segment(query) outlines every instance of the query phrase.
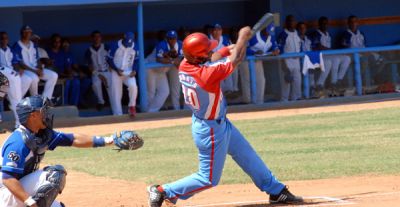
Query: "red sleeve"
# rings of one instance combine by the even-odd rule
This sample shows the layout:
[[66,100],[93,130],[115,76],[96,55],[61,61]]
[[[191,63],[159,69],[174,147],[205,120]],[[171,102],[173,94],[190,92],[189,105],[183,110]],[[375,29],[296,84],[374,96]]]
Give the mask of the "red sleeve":
[[222,61],[220,61],[206,65],[204,65],[201,71],[201,78],[205,84],[206,89],[210,87],[207,86],[211,86],[213,89],[214,87],[213,86],[217,84],[219,85],[221,81],[227,78],[234,70],[234,68],[232,62],[227,58],[226,60]]

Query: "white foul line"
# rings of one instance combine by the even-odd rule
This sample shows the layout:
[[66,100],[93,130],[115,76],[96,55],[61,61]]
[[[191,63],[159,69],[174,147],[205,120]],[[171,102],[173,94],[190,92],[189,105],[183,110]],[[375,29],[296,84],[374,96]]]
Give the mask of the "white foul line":
[[[303,197],[306,199],[321,199],[330,202],[330,203],[311,204],[301,205],[295,205],[297,206],[306,207],[311,206],[309,207],[327,206],[346,205],[351,205],[355,204],[355,203],[344,200],[337,198],[330,197],[324,196],[316,196],[312,197]],[[230,202],[224,203],[208,204],[200,205],[188,206],[184,206],[187,207],[203,207],[222,206],[231,205],[250,204],[267,203],[270,201],[268,200],[258,200],[254,201],[248,201]],[[334,203],[331,202],[336,202]]]
[[[314,196],[310,197],[303,197],[306,199],[321,199],[329,202],[331,203],[310,204],[301,205],[297,205],[295,206],[304,207],[316,207],[327,206],[352,205],[356,204],[356,203],[345,200],[338,198],[331,197],[325,196]],[[267,203],[270,201],[268,200],[257,200],[255,201],[249,201],[229,202],[225,203],[207,204],[202,205],[184,206],[187,207],[207,207],[218,206],[231,205],[250,204]],[[392,192],[376,193],[361,195],[347,196],[344,198],[360,198],[369,197],[382,196],[389,195],[400,194],[400,190],[396,192]]]

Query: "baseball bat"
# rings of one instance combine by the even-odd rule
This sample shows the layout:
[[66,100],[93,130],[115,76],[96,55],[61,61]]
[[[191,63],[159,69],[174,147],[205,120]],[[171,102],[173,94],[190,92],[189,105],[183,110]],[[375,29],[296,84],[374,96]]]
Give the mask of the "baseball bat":
[[274,17],[272,13],[267,13],[263,15],[259,20],[252,28],[252,37],[258,32],[264,29],[270,24],[274,22]]

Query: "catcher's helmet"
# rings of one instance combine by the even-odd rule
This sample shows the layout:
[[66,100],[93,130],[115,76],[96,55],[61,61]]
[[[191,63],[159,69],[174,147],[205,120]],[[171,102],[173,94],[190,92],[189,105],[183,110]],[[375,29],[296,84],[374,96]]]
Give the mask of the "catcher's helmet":
[[7,77],[2,73],[0,71],[0,100],[2,100],[6,95],[9,89],[9,81]]
[[51,128],[52,122],[52,116],[48,111],[51,105],[50,101],[48,99],[44,99],[42,96],[36,95],[37,96],[33,96],[27,97],[23,99],[17,104],[16,109],[19,121],[22,125],[26,124],[27,121],[29,116],[32,112],[39,111],[43,114],[43,121],[46,125],[47,126]]
[[218,44],[216,40],[210,40],[205,34],[201,33],[192,33],[184,39],[183,44],[183,53],[188,62],[194,64],[198,64],[206,62],[208,60],[210,51],[212,51]]

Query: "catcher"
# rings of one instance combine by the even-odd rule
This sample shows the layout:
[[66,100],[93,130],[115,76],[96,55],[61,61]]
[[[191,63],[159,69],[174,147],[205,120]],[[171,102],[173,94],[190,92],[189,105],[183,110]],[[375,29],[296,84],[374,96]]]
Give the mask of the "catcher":
[[65,206],[61,202],[55,201],[56,196],[61,193],[65,186],[67,173],[64,167],[60,165],[48,166],[41,170],[37,169],[47,150],[53,150],[59,146],[72,146],[80,148],[98,147],[102,147],[114,144],[121,150],[128,149],[132,150],[140,148],[143,144],[143,140],[133,131],[125,131],[106,137],[77,134],[64,133],[53,130],[52,127],[53,116],[49,112],[49,101],[44,99],[40,96],[32,96],[24,99],[18,104],[16,109],[21,125],[8,138],[5,142],[2,149],[2,162],[1,171],[2,181],[0,184],[0,206],[15,207],[61,207]]

